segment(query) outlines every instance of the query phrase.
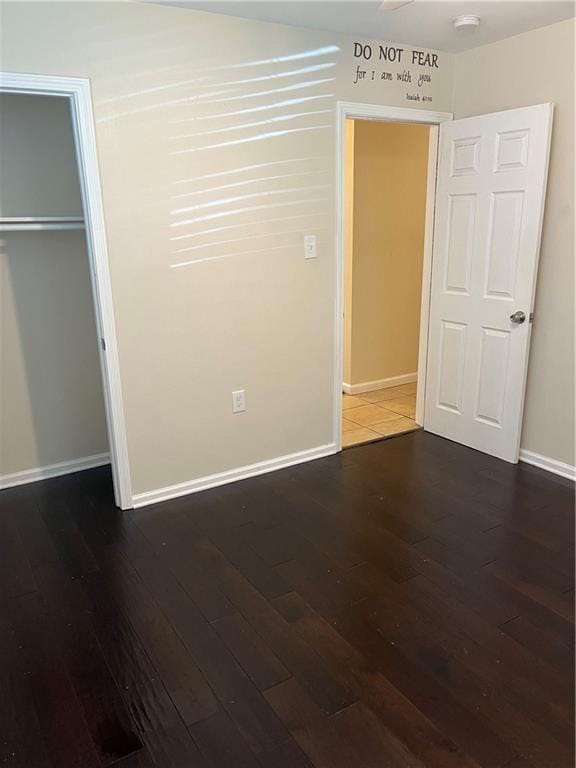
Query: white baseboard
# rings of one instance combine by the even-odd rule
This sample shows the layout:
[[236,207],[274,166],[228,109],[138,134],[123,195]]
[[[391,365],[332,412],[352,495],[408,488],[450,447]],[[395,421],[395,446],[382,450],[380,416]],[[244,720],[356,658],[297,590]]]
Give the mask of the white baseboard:
[[42,467],[19,471],[15,473],[0,475],[0,490],[21,485],[40,481],[105,465],[110,463],[110,456],[107,452],[82,458],[70,460]]
[[335,443],[331,443],[311,449],[248,465],[235,469],[207,476],[179,484],[133,495],[133,507],[138,508],[190,494],[291,466],[328,456],[338,452]]
[[375,390],[399,386],[403,384],[412,383],[417,381],[417,373],[410,373],[394,377],[351,385],[343,382],[342,388],[344,393],[351,395],[355,395]]
[[527,450],[521,449],[519,457],[521,461],[574,481],[576,478],[576,467],[560,461]]

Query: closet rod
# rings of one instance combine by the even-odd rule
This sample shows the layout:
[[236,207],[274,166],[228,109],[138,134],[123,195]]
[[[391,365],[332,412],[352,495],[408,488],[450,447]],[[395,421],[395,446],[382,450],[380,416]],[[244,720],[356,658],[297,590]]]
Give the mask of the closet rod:
[[50,230],[81,229],[84,228],[84,221],[82,217],[72,216],[70,217],[0,217],[0,231],[27,231]]

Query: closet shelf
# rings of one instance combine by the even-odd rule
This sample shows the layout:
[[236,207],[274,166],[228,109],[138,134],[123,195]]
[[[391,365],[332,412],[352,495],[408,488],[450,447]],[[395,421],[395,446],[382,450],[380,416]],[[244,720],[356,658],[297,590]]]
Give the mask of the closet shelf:
[[83,229],[85,225],[83,217],[70,216],[72,217],[0,217],[0,231],[26,231]]

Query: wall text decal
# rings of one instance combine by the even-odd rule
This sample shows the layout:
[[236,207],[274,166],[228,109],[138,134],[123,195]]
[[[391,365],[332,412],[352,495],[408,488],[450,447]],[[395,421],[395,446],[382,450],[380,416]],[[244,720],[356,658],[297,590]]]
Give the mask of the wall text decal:
[[439,54],[429,51],[386,44],[353,42],[353,59],[355,64],[352,81],[353,85],[370,82],[379,83],[394,83],[407,86],[404,91],[404,100],[431,103],[434,99],[430,92],[434,73],[440,70],[439,61]]

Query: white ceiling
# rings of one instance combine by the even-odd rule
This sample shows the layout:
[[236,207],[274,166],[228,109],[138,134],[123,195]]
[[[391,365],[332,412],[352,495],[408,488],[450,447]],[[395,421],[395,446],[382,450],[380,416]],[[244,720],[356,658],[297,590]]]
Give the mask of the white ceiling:
[[[381,1],[318,0],[237,0],[233,1],[211,0],[147,0],[153,2],[218,13],[342,33],[452,52],[458,52],[483,45],[575,16],[575,3],[571,0],[418,0],[396,10],[380,11]],[[480,29],[472,31],[455,31],[451,21],[460,14],[475,14],[481,17]]]

